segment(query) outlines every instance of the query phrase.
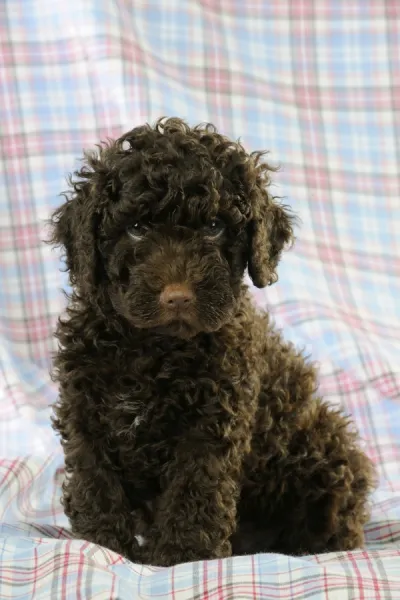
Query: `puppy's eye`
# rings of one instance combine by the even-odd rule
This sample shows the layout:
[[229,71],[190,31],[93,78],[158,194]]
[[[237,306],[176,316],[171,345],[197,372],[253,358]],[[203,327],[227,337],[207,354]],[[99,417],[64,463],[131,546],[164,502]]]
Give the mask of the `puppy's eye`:
[[225,228],[225,226],[224,222],[220,219],[216,218],[211,221],[210,222],[205,228],[205,235],[210,238],[216,238],[220,236],[223,232]]
[[148,227],[139,222],[137,222],[130,226],[127,230],[128,234],[134,239],[138,240],[142,238],[146,233],[148,229]]

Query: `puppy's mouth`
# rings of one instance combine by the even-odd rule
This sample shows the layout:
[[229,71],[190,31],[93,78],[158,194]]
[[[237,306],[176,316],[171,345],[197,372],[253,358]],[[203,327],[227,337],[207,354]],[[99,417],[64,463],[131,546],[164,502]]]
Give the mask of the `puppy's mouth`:
[[190,338],[197,334],[200,329],[197,317],[196,297],[190,286],[185,283],[173,283],[165,286],[159,297],[160,322],[158,324],[157,329],[167,335],[177,336],[181,338]]
[[156,326],[157,331],[163,334],[188,339],[194,337],[201,329],[199,324],[192,311],[181,311],[172,311],[166,314],[164,313],[162,321]]

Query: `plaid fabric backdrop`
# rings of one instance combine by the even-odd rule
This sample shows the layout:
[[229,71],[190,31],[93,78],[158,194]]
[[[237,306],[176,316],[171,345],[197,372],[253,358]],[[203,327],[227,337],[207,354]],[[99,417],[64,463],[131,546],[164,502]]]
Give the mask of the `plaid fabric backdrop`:
[[[206,598],[210,599],[275,598],[373,599],[400,598],[400,63],[400,3],[396,0],[198,0],[67,0],[2,0],[0,8],[0,598]],[[240,137],[249,149],[271,149],[270,160],[282,165],[274,190],[301,215],[302,223],[295,248],[283,258],[279,283],[265,291],[254,291],[255,301],[270,310],[288,337],[306,348],[321,365],[321,392],[332,402],[341,403],[355,416],[368,452],[378,466],[381,482],[373,501],[373,515],[367,530],[367,551],[299,558],[266,555],[187,565],[165,570],[133,565],[107,550],[71,538],[58,501],[63,458],[49,426],[49,405],[57,396],[48,376],[55,320],[65,304],[60,290],[67,283],[59,268],[59,255],[40,241],[47,236],[43,221],[60,201],[66,174],[75,167],[84,147],[163,115],[178,115],[193,123],[212,120],[227,136]]]

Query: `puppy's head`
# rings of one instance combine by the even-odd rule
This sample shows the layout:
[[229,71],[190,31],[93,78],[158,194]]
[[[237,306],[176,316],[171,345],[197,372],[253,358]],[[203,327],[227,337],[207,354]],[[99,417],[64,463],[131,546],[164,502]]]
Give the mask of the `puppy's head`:
[[101,146],[97,153],[86,153],[84,167],[74,175],[65,203],[53,214],[53,243],[64,246],[71,283],[80,297],[96,304],[107,302],[136,328],[147,328],[182,337],[190,337],[200,332],[215,331],[231,318],[241,290],[241,283],[246,266],[255,285],[261,288],[277,280],[276,269],[283,246],[292,239],[292,216],[284,207],[275,202],[268,192],[270,167],[262,161],[262,153],[247,154],[242,146],[223,137],[210,125],[191,128],[179,119],[159,120],[153,128],[147,125],[134,129],[117,140]]

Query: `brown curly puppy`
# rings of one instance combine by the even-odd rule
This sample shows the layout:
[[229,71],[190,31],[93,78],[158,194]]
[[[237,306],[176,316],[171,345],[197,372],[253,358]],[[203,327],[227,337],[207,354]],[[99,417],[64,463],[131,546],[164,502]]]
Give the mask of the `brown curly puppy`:
[[72,190],[53,217],[53,243],[64,246],[73,291],[65,318],[60,320],[57,333],[60,347],[55,363],[55,377],[60,383],[60,398],[55,408],[54,427],[60,432],[65,453],[66,474],[63,502],[75,535],[117,551],[132,560],[160,565],[230,556],[233,552],[278,551],[292,554],[351,549],[363,545],[363,526],[367,519],[367,497],[374,480],[372,464],[357,446],[357,438],[346,417],[316,396],[316,374],[313,366],[273,328],[267,314],[258,314],[242,281],[246,266],[255,285],[262,287],[277,280],[275,271],[283,246],[291,241],[293,216],[268,193],[270,167],[262,161],[262,153],[247,154],[242,146],[218,134],[212,125],[191,128],[177,118],[135,128],[116,141],[101,145],[98,152],[85,154],[85,165],[71,182]]

